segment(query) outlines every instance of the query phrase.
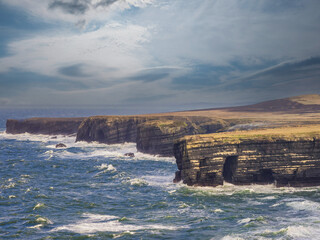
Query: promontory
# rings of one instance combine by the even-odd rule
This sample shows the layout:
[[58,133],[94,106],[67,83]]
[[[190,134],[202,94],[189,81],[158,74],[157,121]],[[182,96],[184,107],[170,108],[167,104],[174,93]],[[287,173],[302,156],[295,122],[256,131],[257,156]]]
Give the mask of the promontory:
[[156,114],[125,116],[95,116],[84,118],[36,118],[20,120],[8,119],[6,125],[8,134],[28,133],[35,134],[62,134],[67,135],[76,134],[76,141],[98,142],[110,144],[129,142],[135,142],[139,151],[146,153],[164,156],[176,156],[178,170],[174,181],[182,181],[189,185],[214,186],[220,185],[226,181],[234,184],[267,183],[274,182],[278,185],[287,185],[300,186],[320,184],[320,95],[305,95],[290,98],[274,100],[253,105]]

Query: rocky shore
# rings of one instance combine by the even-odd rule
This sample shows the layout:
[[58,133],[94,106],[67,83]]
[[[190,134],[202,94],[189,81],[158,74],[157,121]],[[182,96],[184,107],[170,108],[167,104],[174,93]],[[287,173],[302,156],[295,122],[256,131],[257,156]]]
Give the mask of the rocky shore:
[[[305,185],[320,184],[320,145],[319,141],[320,121],[320,95],[308,95],[298,97],[271,101],[250,106],[215,109],[157,114],[129,116],[96,116],[84,118],[34,118],[22,120],[8,119],[6,125],[6,132],[12,134],[25,133],[38,134],[65,135],[76,134],[76,141],[97,142],[111,144],[130,142],[136,143],[137,150],[144,153],[165,156],[175,156],[179,170],[176,174],[175,182],[180,180],[189,185],[214,186],[221,185],[225,181],[235,184],[266,183],[275,182],[279,185]],[[285,133],[279,134],[286,125]],[[247,130],[243,132],[236,132],[240,130]],[[265,129],[260,132],[256,129]]]

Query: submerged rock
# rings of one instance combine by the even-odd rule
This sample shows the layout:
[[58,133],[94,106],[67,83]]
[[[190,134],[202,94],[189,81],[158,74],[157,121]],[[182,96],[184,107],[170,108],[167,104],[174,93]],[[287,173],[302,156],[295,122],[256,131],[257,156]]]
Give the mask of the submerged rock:
[[135,154],[130,152],[131,153],[125,153],[124,156],[133,157],[135,157]]
[[56,145],[56,148],[63,148],[67,147],[65,144],[61,143],[60,143]]

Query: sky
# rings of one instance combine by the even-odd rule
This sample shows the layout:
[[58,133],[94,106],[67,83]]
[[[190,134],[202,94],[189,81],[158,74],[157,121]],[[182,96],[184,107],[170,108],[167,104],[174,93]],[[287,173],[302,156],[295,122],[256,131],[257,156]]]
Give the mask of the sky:
[[320,94],[320,0],[312,0],[142,0],[0,0],[0,107],[71,107],[119,109],[141,112],[159,112],[250,104],[273,99],[305,94]]

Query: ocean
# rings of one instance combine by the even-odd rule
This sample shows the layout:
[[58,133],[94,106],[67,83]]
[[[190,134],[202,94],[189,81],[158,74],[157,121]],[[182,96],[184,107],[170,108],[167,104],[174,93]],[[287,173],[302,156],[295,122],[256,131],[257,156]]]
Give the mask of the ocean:
[[[72,117],[107,114],[101,110],[59,110],[55,109],[47,110],[24,109],[7,110],[1,109],[0,114],[0,239],[154,239],[308,239],[320,239],[320,187],[297,188],[285,187],[277,188],[272,185],[235,186],[230,184],[214,188],[204,187],[190,187],[180,183],[175,185],[172,181],[177,168],[174,158],[161,157],[138,153],[134,143],[127,143],[114,145],[80,142],[75,143],[75,136],[53,136],[24,134],[12,135],[5,133],[5,122],[7,118],[50,117]],[[56,143],[65,143],[67,148],[55,148]],[[123,156],[128,152],[135,152],[135,158]]]

